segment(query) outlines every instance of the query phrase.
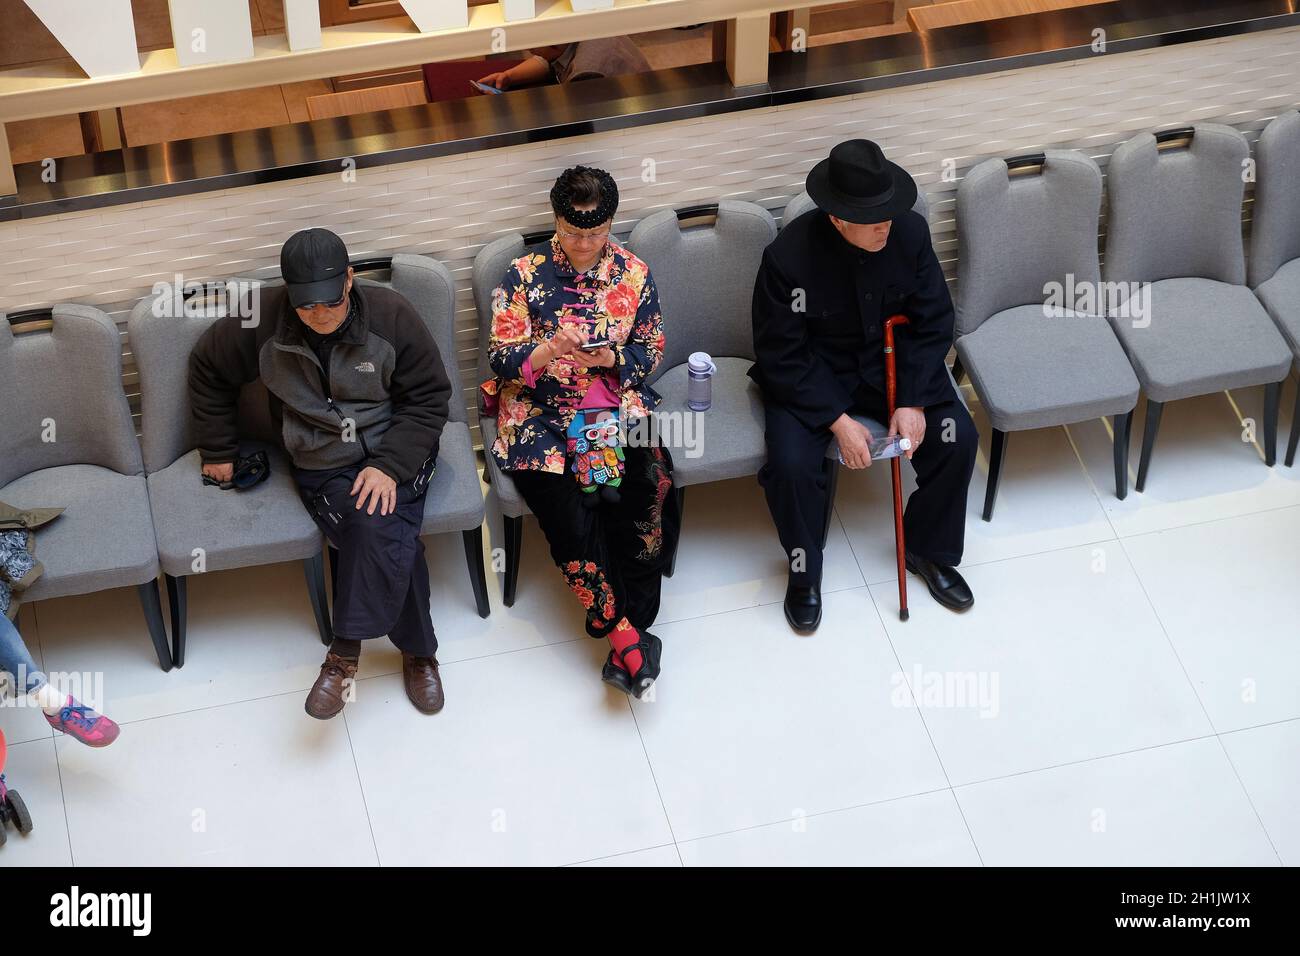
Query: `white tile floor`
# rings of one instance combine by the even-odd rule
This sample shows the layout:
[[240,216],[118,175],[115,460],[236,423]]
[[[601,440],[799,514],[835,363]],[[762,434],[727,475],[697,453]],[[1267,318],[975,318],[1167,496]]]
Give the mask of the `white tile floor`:
[[579,864],[650,866],[784,864],[1300,864],[1300,466],[1264,468],[1257,446],[1241,441],[1241,417],[1259,415],[1258,395],[1220,394],[1168,406],[1146,493],[1113,499],[1109,432],[1103,422],[1012,435],[995,520],[982,523],[983,456],[971,489],[965,570],[978,602],[962,617],[938,607],[911,578],[911,621],[898,621],[886,469],[842,477],[826,562],[824,623],[814,637],[796,637],[782,618],[783,558],[754,480],[691,488],[677,575],[666,583],[658,633],[665,642],[665,670],[652,701],[632,703],[597,680],[604,649],[581,634],[579,613],[530,523],[517,603],[505,609],[493,580],[491,618],[474,615],[458,536],[428,540],[448,706],[440,717],[421,717],[403,697],[397,653],[380,644],[366,654],[356,701],[333,723],[315,723],[301,709],[321,655],[298,565],[277,565],[192,579],[188,663],[167,675],[157,669],[132,589],[27,606],[21,628],[47,670],[103,672],[109,712],[125,724],[120,741],[100,752],[54,736],[32,710],[0,706],[0,725],[10,740],[8,776],[32,806],[37,830],[0,850],[2,864]]

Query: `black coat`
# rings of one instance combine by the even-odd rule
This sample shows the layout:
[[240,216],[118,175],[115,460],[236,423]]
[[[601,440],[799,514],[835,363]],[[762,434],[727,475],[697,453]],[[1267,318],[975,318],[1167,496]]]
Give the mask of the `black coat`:
[[884,398],[883,319],[901,311],[911,323],[895,327],[898,407],[924,407],[956,399],[943,362],[953,340],[955,311],[923,217],[910,211],[894,221],[885,248],[870,254],[845,241],[822,210],[812,210],[789,223],[765,251],[755,284],[752,312],[756,365],[749,371],[768,401],[783,405],[810,429],[827,427],[854,404],[854,397],[864,383]]

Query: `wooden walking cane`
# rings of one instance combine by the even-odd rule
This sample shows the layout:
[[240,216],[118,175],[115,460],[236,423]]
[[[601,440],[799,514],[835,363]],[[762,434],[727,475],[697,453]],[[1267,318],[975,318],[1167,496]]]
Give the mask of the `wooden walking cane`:
[[[891,465],[898,585],[900,609],[900,620],[907,621],[909,617],[906,588],[905,548],[901,486],[901,455],[891,458]],[[883,326],[886,381],[887,413],[889,422],[894,418],[896,400],[896,369],[893,330],[894,326],[907,324],[909,320],[904,314],[896,314],[885,319]]]

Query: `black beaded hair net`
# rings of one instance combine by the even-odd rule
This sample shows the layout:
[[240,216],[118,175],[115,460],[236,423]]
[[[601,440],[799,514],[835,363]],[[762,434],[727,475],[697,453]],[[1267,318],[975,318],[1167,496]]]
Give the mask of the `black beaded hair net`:
[[[579,229],[592,229],[613,218],[617,208],[619,199],[618,188],[614,178],[605,170],[583,166],[576,166],[565,170],[557,179],[550,192],[550,200],[554,213]],[[596,209],[588,211],[579,211],[574,204],[587,205],[593,202],[597,203]]]

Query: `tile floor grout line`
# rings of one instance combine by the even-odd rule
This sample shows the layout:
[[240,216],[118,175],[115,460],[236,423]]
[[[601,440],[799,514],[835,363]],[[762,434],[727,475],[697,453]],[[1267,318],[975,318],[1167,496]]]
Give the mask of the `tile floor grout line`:
[[640,728],[635,709],[630,697],[627,702],[647,763],[665,817],[665,821],[669,828],[672,843],[680,864],[684,867],[684,861],[682,857],[673,826],[671,822],[671,818],[654,770],[653,763],[648,752],[648,747]]
[[[895,795],[862,803],[830,808],[805,814],[802,819],[808,820],[813,818],[851,812],[883,805],[952,791],[951,786]],[[781,825],[793,822],[797,818],[787,817],[748,825],[732,829],[703,834],[684,839],[679,842],[688,844]]]
[[1216,734],[1215,739],[1219,744],[1227,762],[1260,826],[1263,833],[1280,865],[1286,866],[1275,843],[1256,806],[1254,801],[1231,756],[1220,734]]
[[[65,823],[65,829],[71,866],[76,866],[76,857],[72,842],[72,832],[68,808],[68,802],[64,786],[57,739],[51,727],[49,738],[54,754],[55,763],[59,784],[60,797]],[[46,668],[43,646],[40,642],[40,629],[36,602],[29,606],[38,649],[41,656],[41,665],[43,673]],[[25,636],[22,641],[27,642]]]
[[1238,513],[1206,518],[1169,526],[1117,536],[1118,540],[1128,540],[1203,526],[1205,525],[1259,516],[1285,510],[1300,508],[1300,501],[1297,501]]
[[359,765],[345,710],[340,715],[343,719],[343,723],[348,742],[349,751],[352,757],[359,789],[363,802],[363,806],[375,854],[376,867],[383,867],[383,865],[374,831],[373,820],[369,811],[364,782],[360,774]]
[[1166,640],[1210,726],[1219,745],[1264,835],[1280,864],[1284,865],[1276,845],[1263,820],[1247,787],[1236,767],[1205,703],[1180,656],[1171,636],[1146,588],[1139,571],[1121,541],[1121,549]]
[[610,860],[635,854],[668,847],[676,847],[676,843],[666,843],[615,853],[593,858],[582,859],[559,865],[558,868],[568,868],[606,860]]
[[[906,670],[903,666],[884,619],[884,613],[877,602],[870,586],[864,586],[867,597],[871,602],[885,638],[914,703],[921,723],[949,790],[958,806],[959,813],[981,865],[983,866],[983,858],[969,825],[953,790],[951,780],[944,765],[936,744],[924,717],[923,711],[908,680]],[[865,580],[866,576],[862,570],[860,562],[837,509],[832,509],[833,515],[839,523],[849,545],[851,554],[858,565],[861,577]]]
[[1089,763],[1147,752],[1215,738],[1218,734],[1208,733],[1203,735],[1141,746],[1127,750],[1104,753],[1034,768],[1028,768],[990,777],[973,780],[953,785],[954,790],[1007,780],[1018,777],[1078,766]]

